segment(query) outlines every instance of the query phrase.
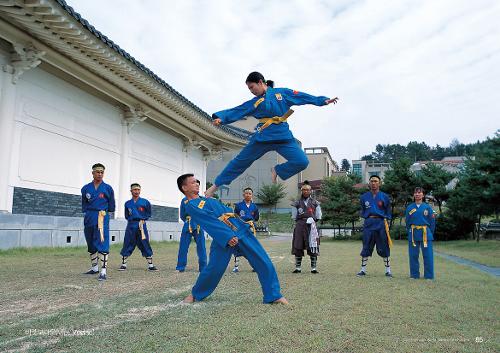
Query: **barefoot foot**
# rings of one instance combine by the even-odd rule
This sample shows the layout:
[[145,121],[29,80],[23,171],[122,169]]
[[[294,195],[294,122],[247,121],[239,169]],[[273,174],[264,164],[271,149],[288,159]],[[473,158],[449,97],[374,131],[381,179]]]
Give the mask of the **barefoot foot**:
[[194,303],[195,301],[195,300],[192,294],[188,295],[183,301],[183,303]]
[[288,300],[284,297],[282,297],[278,299],[273,302],[273,304],[278,304],[289,305],[289,304]]
[[213,196],[218,189],[218,188],[215,184],[213,185],[208,189],[207,189],[205,193],[205,197],[209,198],[213,197]]
[[277,183],[277,178],[278,176],[276,171],[274,167],[272,168],[271,169],[272,179],[272,183],[275,184]]

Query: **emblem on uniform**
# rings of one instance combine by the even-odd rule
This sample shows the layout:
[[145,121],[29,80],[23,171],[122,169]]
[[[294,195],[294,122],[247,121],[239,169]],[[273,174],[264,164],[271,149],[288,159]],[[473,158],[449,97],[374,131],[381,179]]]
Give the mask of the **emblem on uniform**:
[[304,210],[302,208],[298,208],[298,213],[300,214],[304,213]]
[[280,93],[276,93],[275,95],[277,99],[277,100],[281,101],[282,99],[282,95]]
[[423,214],[425,215],[423,216],[428,216],[429,213],[427,209],[425,210],[424,210]]
[[417,209],[413,208],[415,209],[412,209],[409,213],[409,215],[411,215],[416,212]]
[[293,93],[295,95],[297,95],[299,92],[296,90],[294,90]]
[[243,210],[241,210],[239,215],[242,217],[245,216],[245,211]]
[[90,193],[86,193],[86,195],[85,195],[88,201],[89,200],[91,199],[91,194]]
[[105,197],[103,193],[100,193],[99,196],[99,198],[104,198]]
[[370,202],[369,201],[365,201],[365,207],[368,208],[370,207]]
[[133,212],[131,208],[128,208],[129,215],[132,215],[132,211]]
[[144,210],[144,206],[143,208],[142,206],[137,209],[141,212],[145,211]]
[[379,208],[383,208],[384,206],[384,202],[380,200],[377,204]]
[[203,208],[205,204],[205,200],[201,200],[198,206],[199,209],[202,209]]

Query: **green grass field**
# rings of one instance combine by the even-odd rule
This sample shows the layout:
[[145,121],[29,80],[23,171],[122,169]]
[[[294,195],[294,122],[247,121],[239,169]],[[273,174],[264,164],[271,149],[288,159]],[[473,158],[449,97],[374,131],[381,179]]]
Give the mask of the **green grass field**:
[[148,274],[144,260],[136,252],[129,261],[129,271],[117,272],[120,260],[118,247],[112,247],[108,282],[99,283],[95,276],[81,275],[89,266],[85,248],[14,250],[0,253],[0,351],[15,352],[319,352],[499,352],[500,283],[499,279],[471,268],[435,257],[436,281],[410,280],[408,276],[407,241],[396,242],[392,254],[393,279],[383,277],[383,261],[376,256],[369,260],[367,278],[358,278],[360,242],[346,241],[324,241],[321,246],[318,275],[309,274],[306,260],[303,274],[292,274],[293,260],[289,254],[290,242],[271,238],[261,240],[276,265],[283,293],[291,301],[289,306],[261,304],[262,296],[256,276],[243,259],[239,275],[227,272],[214,294],[202,302],[189,305],[181,303],[197,277],[194,243],[190,250],[188,271],[181,274],[174,272],[177,250],[177,243],[154,243],[155,261],[161,272]]
[[500,241],[494,240],[481,240],[477,242],[474,240],[456,240],[458,241],[436,242],[434,244],[434,250],[451,255],[457,256],[482,264],[493,267],[500,267]]

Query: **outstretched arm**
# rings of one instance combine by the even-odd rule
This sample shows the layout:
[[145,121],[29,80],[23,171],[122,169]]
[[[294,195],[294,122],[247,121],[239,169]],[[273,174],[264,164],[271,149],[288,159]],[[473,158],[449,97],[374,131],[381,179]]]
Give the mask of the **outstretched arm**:
[[213,120],[213,124],[217,126],[223,124],[229,124],[236,121],[240,120],[245,117],[250,115],[254,111],[256,107],[254,104],[257,100],[256,98],[253,99],[233,108],[224,110],[217,112],[212,115]]
[[336,98],[327,99],[325,102],[326,105],[331,104],[336,104],[338,101],[338,97],[334,97]]

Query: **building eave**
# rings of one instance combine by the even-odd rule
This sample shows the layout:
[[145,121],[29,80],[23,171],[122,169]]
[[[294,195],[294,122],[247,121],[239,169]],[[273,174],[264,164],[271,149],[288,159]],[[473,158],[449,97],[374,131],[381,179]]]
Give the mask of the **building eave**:
[[93,27],[62,0],[0,0],[0,37],[11,43],[29,44],[45,52],[42,61],[61,70],[111,98],[119,104],[128,107],[140,106],[152,116],[148,116],[188,141],[203,141],[202,145],[209,149],[213,147],[224,150],[238,148],[247,143],[248,132],[230,127],[215,127],[210,116],[170,86],[160,78]]

